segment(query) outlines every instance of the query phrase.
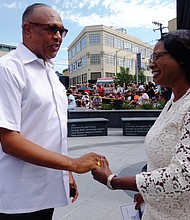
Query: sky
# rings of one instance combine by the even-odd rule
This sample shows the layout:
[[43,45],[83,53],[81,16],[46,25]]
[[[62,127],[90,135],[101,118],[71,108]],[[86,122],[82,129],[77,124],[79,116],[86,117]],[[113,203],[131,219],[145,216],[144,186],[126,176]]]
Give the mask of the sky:
[[122,28],[126,29],[128,34],[138,38],[151,45],[155,45],[156,40],[160,38],[160,31],[155,29],[159,29],[158,25],[153,24],[154,21],[162,24],[164,28],[162,32],[168,32],[168,21],[176,17],[176,0],[48,0],[44,1],[22,0],[1,0],[0,9],[0,43],[15,45],[22,41],[21,30],[21,17],[26,7],[34,3],[39,2],[47,4],[56,10],[61,16],[64,25],[69,31],[67,35],[64,39],[61,47],[57,55],[53,60],[55,64],[55,70],[60,72],[68,67],[68,57],[67,48],[71,43],[84,28],[85,26],[94,25],[102,25],[111,26],[114,28]]

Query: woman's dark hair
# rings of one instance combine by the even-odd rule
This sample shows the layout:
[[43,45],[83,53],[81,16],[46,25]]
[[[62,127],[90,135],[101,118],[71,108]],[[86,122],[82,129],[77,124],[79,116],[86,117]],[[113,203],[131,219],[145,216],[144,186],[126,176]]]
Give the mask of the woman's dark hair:
[[172,31],[162,36],[159,40],[159,41],[163,41],[165,49],[169,52],[169,53],[181,66],[185,74],[188,81],[190,82],[190,30],[181,29],[181,30]]

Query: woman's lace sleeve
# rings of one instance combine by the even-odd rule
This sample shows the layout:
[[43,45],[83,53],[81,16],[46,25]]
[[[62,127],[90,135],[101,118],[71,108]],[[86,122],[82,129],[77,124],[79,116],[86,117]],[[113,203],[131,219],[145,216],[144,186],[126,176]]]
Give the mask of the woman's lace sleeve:
[[190,111],[189,109],[184,118],[182,128],[182,134],[180,139],[176,147],[175,145],[176,152],[171,161],[168,167],[162,168],[149,172],[145,172],[136,175],[137,187],[144,198],[149,197],[153,197],[157,198],[165,196],[173,197],[179,195],[185,191],[190,191]]

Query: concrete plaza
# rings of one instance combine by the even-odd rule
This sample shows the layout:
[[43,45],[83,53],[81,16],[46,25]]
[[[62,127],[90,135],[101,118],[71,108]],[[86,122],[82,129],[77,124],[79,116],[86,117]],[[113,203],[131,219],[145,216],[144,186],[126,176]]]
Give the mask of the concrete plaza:
[[[140,136],[123,136],[122,129],[109,129],[108,136],[84,137],[68,137],[69,156],[74,157],[78,157],[90,152],[95,152],[106,156],[110,164],[112,171],[118,175],[134,175],[139,172],[146,163],[146,156],[144,148],[144,137]],[[84,174],[74,174],[79,190],[79,197],[75,203],[71,203],[71,201],[67,207],[60,208],[56,208],[54,213],[53,220],[121,220],[122,218],[120,210],[120,206],[126,204],[134,202],[133,201],[134,192],[118,190],[114,191],[110,190],[105,186],[92,179],[91,173]]]

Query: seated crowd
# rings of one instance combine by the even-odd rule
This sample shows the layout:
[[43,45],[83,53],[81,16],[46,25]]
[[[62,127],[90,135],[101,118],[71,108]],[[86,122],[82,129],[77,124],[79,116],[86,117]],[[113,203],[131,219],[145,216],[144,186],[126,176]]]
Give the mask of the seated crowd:
[[74,109],[77,107],[89,109],[95,109],[93,110],[101,109],[103,103],[108,103],[115,102],[119,99],[121,103],[125,103],[133,106],[134,107],[142,105],[151,102],[156,104],[160,102],[166,103],[170,99],[171,95],[171,89],[159,86],[156,86],[153,82],[149,82],[146,84],[139,84],[131,83],[124,86],[115,84],[105,84],[104,88],[101,84],[91,84],[83,83],[82,85],[78,84],[75,86],[70,86],[67,91],[68,97],[68,102],[69,104],[68,109]]

